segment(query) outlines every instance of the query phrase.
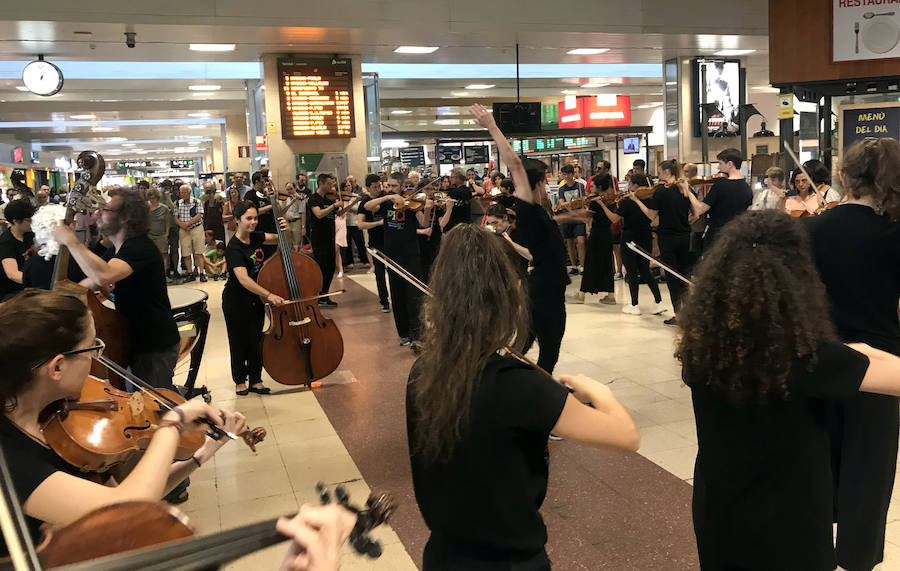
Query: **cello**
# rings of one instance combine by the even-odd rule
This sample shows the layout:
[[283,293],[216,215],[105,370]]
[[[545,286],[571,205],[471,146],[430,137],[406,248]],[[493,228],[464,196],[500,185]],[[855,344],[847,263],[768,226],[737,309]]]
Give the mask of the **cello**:
[[[316,296],[321,290],[323,280],[319,266],[311,257],[293,251],[288,237],[279,223],[277,227],[279,255],[266,260],[256,280],[262,287],[286,300],[285,304],[278,306],[265,305],[269,319],[269,327],[263,336],[262,351],[264,368],[275,381],[287,385],[306,384],[309,388],[312,382],[328,376],[339,366],[343,356],[343,341],[340,331],[332,319],[326,318],[319,311]],[[281,216],[276,194],[270,191],[269,197],[276,219]]]
[[[115,310],[104,305],[99,294],[67,279],[70,254],[65,246],[59,245],[59,250],[54,265],[51,282],[51,289],[73,294],[84,302],[93,317],[98,337],[109,340],[105,351],[107,356],[124,367],[129,367],[131,351],[128,325],[124,317]],[[82,151],[75,161],[82,170],[76,182],[67,194],[65,223],[71,226],[76,212],[92,212],[103,204],[96,186],[105,172],[105,161],[101,155],[94,151]],[[124,380],[103,365],[95,361],[92,367],[92,373],[98,377],[106,377],[117,389],[125,389]]]

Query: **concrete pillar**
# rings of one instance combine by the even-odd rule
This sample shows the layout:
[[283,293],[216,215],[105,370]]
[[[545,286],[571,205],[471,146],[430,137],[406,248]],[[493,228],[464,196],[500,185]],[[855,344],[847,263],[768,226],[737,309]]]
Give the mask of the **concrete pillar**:
[[222,172],[223,168],[222,143],[222,139],[219,137],[214,137],[211,143],[212,153],[212,162],[215,172]]
[[225,122],[228,162],[228,171],[245,171],[250,172],[259,168],[257,163],[251,170],[250,157],[239,157],[239,146],[248,146],[251,144],[248,139],[246,115],[242,113],[240,114],[230,114],[225,117]]
[[[296,172],[296,154],[307,153],[342,152],[347,154],[350,173],[361,180],[367,172],[367,159],[365,105],[361,75],[361,56],[341,54],[337,57],[349,57],[352,61],[355,134],[354,138],[331,138],[299,140],[293,139],[282,139],[281,118],[279,103],[279,87],[277,73],[277,62],[278,54],[268,54],[263,56],[265,92],[265,108],[268,140],[269,168],[274,182],[279,188],[286,182],[294,179]],[[320,54],[309,56],[313,58],[322,58]]]

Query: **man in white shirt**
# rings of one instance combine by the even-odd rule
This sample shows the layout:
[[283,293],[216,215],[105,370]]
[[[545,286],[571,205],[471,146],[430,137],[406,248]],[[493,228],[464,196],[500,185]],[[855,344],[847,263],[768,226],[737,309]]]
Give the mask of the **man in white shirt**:
[[203,206],[200,200],[191,196],[191,187],[184,183],[179,189],[180,198],[175,205],[175,221],[179,228],[179,242],[184,265],[187,275],[185,282],[194,281],[199,276],[200,282],[206,282],[207,278],[202,270],[204,266],[203,260],[206,249],[203,225]]

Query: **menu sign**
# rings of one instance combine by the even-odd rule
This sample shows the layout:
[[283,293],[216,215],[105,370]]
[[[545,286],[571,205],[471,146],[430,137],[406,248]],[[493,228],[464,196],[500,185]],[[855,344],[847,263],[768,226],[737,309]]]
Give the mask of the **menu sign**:
[[461,156],[461,144],[445,144],[443,145],[438,145],[437,150],[437,161],[441,164],[455,164],[460,162]]
[[412,146],[408,147],[400,148],[399,152],[401,163],[408,166],[413,167],[421,166],[425,165],[425,152],[423,146]]
[[278,64],[280,106],[282,122],[282,138],[287,139],[355,137],[355,126],[353,115],[352,71],[350,58],[309,59],[299,60],[280,57]]
[[842,125],[843,137],[842,144],[844,151],[855,142],[868,138],[880,138],[884,137],[900,139],[900,107],[895,106],[889,107],[873,106],[869,108],[862,107],[843,110]]
[[463,146],[465,162],[467,164],[486,164],[489,162],[488,151],[488,146],[479,145],[477,146]]

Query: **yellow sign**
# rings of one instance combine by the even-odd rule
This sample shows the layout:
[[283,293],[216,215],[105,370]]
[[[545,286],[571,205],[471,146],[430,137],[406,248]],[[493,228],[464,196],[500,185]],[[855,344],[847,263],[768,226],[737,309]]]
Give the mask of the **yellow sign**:
[[271,134],[277,134],[278,130],[275,122],[268,122],[268,133]]
[[778,119],[792,119],[794,115],[793,100],[793,94],[779,95],[779,110]]

